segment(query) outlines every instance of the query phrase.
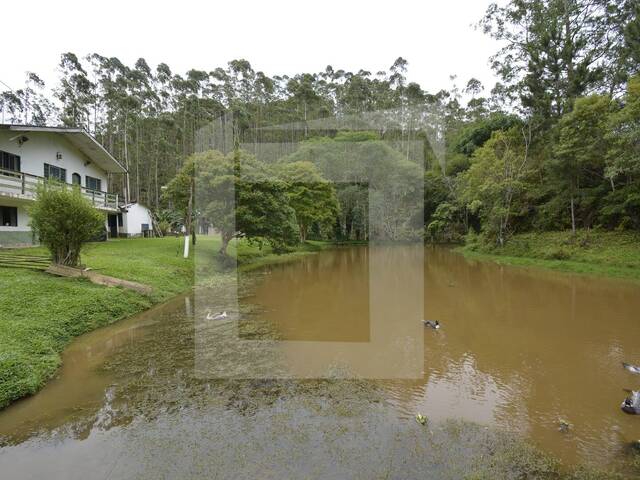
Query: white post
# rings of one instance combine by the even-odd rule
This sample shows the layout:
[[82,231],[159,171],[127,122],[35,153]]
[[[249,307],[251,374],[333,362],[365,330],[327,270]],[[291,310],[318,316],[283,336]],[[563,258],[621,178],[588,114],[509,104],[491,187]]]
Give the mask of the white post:
[[182,231],[184,235],[184,258],[187,259],[189,255],[189,246],[190,238],[189,233],[185,226],[182,226]]

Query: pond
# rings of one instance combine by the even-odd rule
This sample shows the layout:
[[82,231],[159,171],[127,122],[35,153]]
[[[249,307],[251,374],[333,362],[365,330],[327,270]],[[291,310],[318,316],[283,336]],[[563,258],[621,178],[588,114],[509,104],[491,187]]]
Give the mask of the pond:
[[[65,351],[60,372],[41,392],[0,412],[0,468],[3,478],[345,478],[459,478],[472,470],[511,433],[526,439],[570,465],[578,463],[609,464],[624,455],[625,445],[640,438],[640,418],[620,412],[625,388],[637,388],[640,378],[622,369],[621,362],[640,363],[640,287],[633,283],[502,266],[493,263],[470,261],[449,249],[427,247],[416,256],[415,247],[385,247],[381,257],[374,247],[350,247],[331,250],[242,275],[237,288],[219,286],[176,298],[135,317],[80,337]],[[202,313],[229,310],[230,319],[209,322]],[[423,327],[422,318],[440,320],[440,330]],[[425,427],[414,420],[418,412],[428,417]],[[559,431],[560,419],[570,424],[568,433]]]

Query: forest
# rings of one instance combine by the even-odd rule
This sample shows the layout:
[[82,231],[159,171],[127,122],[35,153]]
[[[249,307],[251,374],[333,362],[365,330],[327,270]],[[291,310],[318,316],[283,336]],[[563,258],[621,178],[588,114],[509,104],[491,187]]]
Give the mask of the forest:
[[[152,68],[142,57],[132,65],[95,53],[81,57],[71,52],[62,53],[58,65],[59,79],[54,86],[45,85],[38,73],[28,72],[22,88],[0,92],[2,123],[79,126],[89,131],[126,166],[130,175],[111,178],[113,187],[128,201],[139,201],[151,206],[164,230],[185,222],[189,228],[196,212],[222,232],[224,252],[231,237],[244,236],[267,241],[277,248],[305,239],[365,240],[374,234],[379,238],[410,239],[417,234],[432,242],[459,242],[472,237],[500,247],[517,233],[584,229],[640,231],[640,4],[635,0],[512,0],[501,6],[493,3],[475,27],[497,40],[502,47],[488,60],[500,82],[487,87],[474,78],[433,93],[408,80],[409,61],[399,56],[386,72],[347,71],[329,66],[320,72],[268,76],[242,58],[210,71],[190,70],[182,75],[163,63]],[[413,112],[437,112],[443,143],[440,149]],[[370,118],[375,112],[393,112],[394,128],[382,128],[374,121],[353,129],[351,118]],[[233,226],[228,207],[229,184],[242,166],[244,182],[235,182],[237,208]],[[381,224],[384,232],[370,232],[371,208],[383,208],[374,215],[390,220]],[[202,134],[221,124],[222,140],[203,142]],[[373,201],[365,183],[382,199]],[[420,192],[420,208],[411,200]],[[392,222],[399,214],[402,209],[403,223]],[[340,159],[349,157],[349,165],[340,165]],[[275,152],[267,151],[272,144],[280,145]]]

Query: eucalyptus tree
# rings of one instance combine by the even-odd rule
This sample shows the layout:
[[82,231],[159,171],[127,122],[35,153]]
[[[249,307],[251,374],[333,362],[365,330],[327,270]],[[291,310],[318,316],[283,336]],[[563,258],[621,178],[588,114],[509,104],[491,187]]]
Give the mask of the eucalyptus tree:
[[89,112],[89,108],[94,102],[93,94],[95,86],[89,79],[86,71],[77,56],[71,52],[63,53],[59,63],[60,83],[54,92],[55,97],[62,103],[61,118],[64,125],[71,126],[83,126],[90,127]]
[[0,109],[2,113],[2,118],[1,116],[2,123],[19,123],[23,117],[24,113],[24,105],[22,100],[18,94],[12,90],[5,90],[0,93]]
[[136,62],[134,68],[128,71],[128,79],[130,95],[133,100],[131,104],[132,108],[125,117],[125,129],[127,141],[133,141],[133,149],[127,148],[127,163],[131,164],[130,157],[130,150],[133,150],[134,165],[130,169],[130,175],[133,175],[133,185],[127,188],[131,199],[141,201],[141,171],[144,177],[144,165],[141,170],[141,163],[146,153],[154,156],[153,146],[149,145],[145,134],[149,128],[153,128],[153,120],[161,111],[160,99],[154,84],[155,79],[152,70],[144,58],[139,58]]
[[318,93],[316,88],[317,76],[307,73],[298,75],[289,80],[287,84],[287,90],[290,96],[290,103],[292,106],[292,113],[295,112],[295,118],[301,118],[304,123],[304,138],[308,138],[307,121],[310,119],[316,119],[327,115],[331,111]]
[[47,123],[54,121],[57,114],[57,110],[55,106],[44,93],[45,89],[45,82],[35,73],[27,71],[25,80],[24,87],[16,90],[7,89],[7,90],[0,92],[0,109],[2,112],[2,122],[21,123],[37,125],[47,125]]

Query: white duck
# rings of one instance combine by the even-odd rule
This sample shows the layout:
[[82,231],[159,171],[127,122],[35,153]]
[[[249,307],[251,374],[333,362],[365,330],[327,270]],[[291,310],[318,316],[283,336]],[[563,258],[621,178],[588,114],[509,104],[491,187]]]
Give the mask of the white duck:
[[208,320],[222,320],[228,318],[228,315],[226,311],[225,311],[212,315],[211,312],[208,312],[206,318]]

